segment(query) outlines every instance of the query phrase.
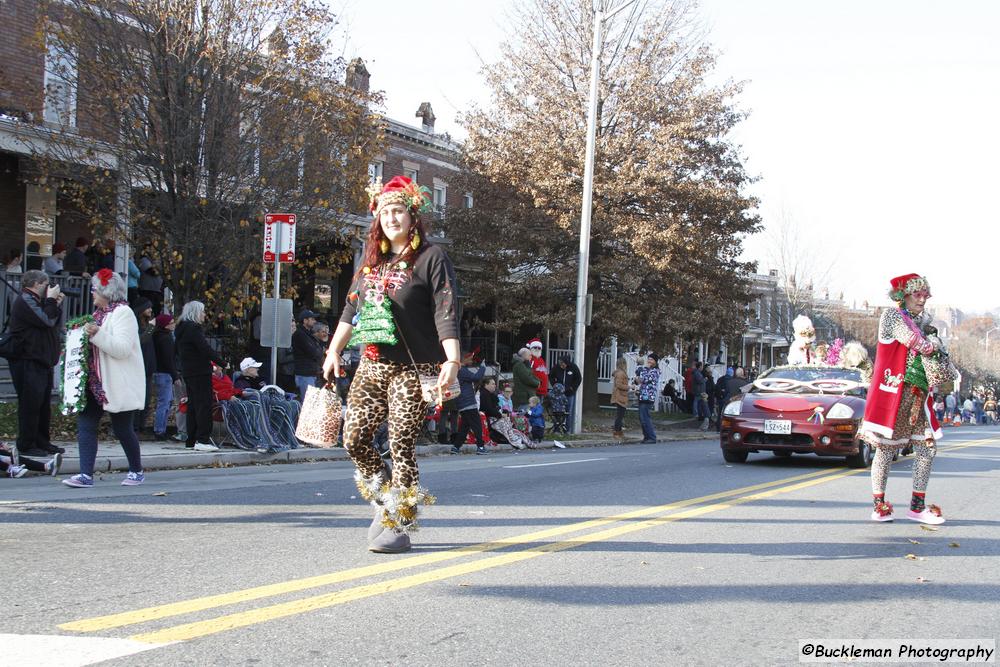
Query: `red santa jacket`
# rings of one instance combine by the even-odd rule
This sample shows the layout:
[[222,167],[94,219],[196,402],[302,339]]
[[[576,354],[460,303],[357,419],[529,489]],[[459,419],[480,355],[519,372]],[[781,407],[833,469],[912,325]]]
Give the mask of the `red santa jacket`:
[[[888,308],[883,311],[880,320],[877,349],[871,385],[868,393],[862,431],[872,433],[886,439],[892,438],[896,417],[904,392],[913,388],[903,382],[911,355],[933,353],[934,347],[922,334],[913,319],[899,308]],[[931,399],[928,393],[924,408],[930,427],[927,437],[941,438],[942,432],[932,407]]]
[[531,366],[533,373],[539,380],[539,386],[534,390],[539,397],[548,395],[549,389],[548,368],[543,356],[536,357],[532,356],[531,362]]

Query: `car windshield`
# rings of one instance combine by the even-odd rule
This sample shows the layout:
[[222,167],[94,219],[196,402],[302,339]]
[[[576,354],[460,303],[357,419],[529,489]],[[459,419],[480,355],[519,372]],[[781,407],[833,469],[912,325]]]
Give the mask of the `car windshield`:
[[835,367],[801,366],[785,366],[771,369],[761,374],[754,383],[752,392],[772,392],[777,391],[799,393],[845,393],[849,395],[863,396],[865,392],[860,370]]

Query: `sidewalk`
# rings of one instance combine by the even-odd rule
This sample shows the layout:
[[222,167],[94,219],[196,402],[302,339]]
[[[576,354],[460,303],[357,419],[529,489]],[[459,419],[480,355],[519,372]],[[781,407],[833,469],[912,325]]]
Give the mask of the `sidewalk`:
[[[204,467],[225,467],[270,464],[281,464],[350,459],[343,448],[330,449],[305,447],[275,454],[263,454],[226,447],[217,452],[196,452],[186,448],[182,443],[167,441],[140,441],[144,470],[162,470]],[[128,471],[125,454],[117,442],[100,442],[95,468],[96,472]],[[680,428],[660,429],[657,443],[661,444],[682,440],[697,440],[716,437],[715,431],[703,432],[697,429]],[[559,440],[568,448],[581,448],[613,445],[618,444],[605,433],[585,433],[581,439]],[[76,442],[53,442],[66,449],[60,474],[74,474],[79,472],[79,456]],[[421,457],[449,455],[451,445],[417,445],[417,455]],[[512,446],[505,444],[487,448],[490,454],[516,452]],[[554,447],[552,439],[547,439],[535,448],[548,449]],[[640,444],[641,437],[626,437],[624,444]],[[474,454],[475,445],[465,445],[462,454]]]

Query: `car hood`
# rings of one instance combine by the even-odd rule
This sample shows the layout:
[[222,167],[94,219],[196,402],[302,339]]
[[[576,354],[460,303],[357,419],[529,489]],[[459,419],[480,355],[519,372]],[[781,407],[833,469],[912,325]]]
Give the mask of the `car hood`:
[[744,396],[742,414],[755,413],[766,415],[774,415],[781,414],[786,416],[798,414],[808,415],[814,412],[817,408],[821,408],[824,412],[830,409],[836,403],[845,402],[853,407],[858,398],[854,397],[848,397],[838,394],[809,394],[793,393],[761,392],[759,393],[749,393]]

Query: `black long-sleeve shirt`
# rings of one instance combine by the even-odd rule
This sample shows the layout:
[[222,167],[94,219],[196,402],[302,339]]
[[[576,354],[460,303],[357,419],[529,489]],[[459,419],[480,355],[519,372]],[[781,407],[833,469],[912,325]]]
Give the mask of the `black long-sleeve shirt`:
[[182,320],[178,324],[175,330],[175,335],[177,351],[180,361],[182,376],[189,377],[211,375],[213,362],[221,366],[224,362],[221,357],[209,344],[204,334],[202,326],[192,321]]
[[[388,292],[400,343],[393,345],[379,344],[380,358],[401,363],[410,363],[404,339],[417,363],[437,363],[446,359],[440,341],[459,337],[459,315],[454,267],[444,251],[437,245],[427,244],[413,262],[412,268],[394,274],[393,278],[402,278],[400,287]],[[361,276],[354,284],[351,292],[359,295],[357,302],[349,296],[340,320],[351,325],[365,298],[366,282],[374,282],[373,273]]]
[[24,289],[19,297],[13,301],[10,318],[9,328],[20,349],[17,359],[35,361],[53,367],[58,363],[61,350],[61,337],[62,311],[55,299],[39,297],[28,289]]

